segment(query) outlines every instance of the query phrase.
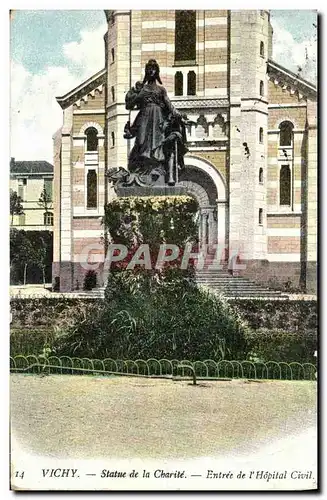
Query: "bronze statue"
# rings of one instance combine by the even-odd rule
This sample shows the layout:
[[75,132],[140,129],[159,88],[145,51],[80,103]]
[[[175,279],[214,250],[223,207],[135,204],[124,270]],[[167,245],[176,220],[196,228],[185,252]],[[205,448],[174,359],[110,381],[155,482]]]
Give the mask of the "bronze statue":
[[185,125],[184,118],[172,105],[161,82],[159,65],[154,59],[150,59],[146,65],[143,82],[138,82],[126,94],[125,103],[128,110],[138,109],[139,112],[132,126],[129,121],[125,126],[124,133],[125,138],[135,138],[135,143],[130,153],[128,163],[128,169],[130,173],[150,176],[154,178],[163,174],[170,185],[176,184],[178,177],[178,171],[184,167],[183,157],[187,151]]

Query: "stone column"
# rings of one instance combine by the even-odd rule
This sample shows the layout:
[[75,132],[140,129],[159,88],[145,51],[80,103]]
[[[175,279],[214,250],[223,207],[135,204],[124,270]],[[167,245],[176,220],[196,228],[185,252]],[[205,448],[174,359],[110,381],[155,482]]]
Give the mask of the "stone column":
[[187,80],[188,72],[186,71],[181,72],[183,73],[183,96],[187,96]]
[[217,243],[221,249],[220,253],[223,257],[225,255],[226,235],[226,203],[219,203],[218,201],[217,206]]
[[72,238],[72,178],[71,152],[72,148],[72,135],[71,135],[73,119],[73,109],[71,105],[70,107],[64,110],[64,122],[62,130],[61,163],[61,189],[60,212],[60,236],[61,240],[60,253],[60,291],[71,291],[72,287],[72,263],[73,259]]
[[208,215],[207,212],[202,210],[201,213],[201,244],[200,242],[201,249],[204,248],[205,248],[207,237],[207,219]]
[[306,288],[307,292],[316,293],[317,285],[317,218],[318,214],[317,207],[318,188],[317,181],[317,107],[316,103],[308,100],[307,116],[308,122],[307,164],[307,177],[306,181],[307,189],[307,202],[306,225],[307,234],[306,237],[307,244],[306,255],[307,259],[306,268]]
[[212,209],[208,209],[208,244],[209,248],[212,248],[212,246],[215,242],[215,233],[214,222],[215,224],[214,217],[214,208],[210,208]]

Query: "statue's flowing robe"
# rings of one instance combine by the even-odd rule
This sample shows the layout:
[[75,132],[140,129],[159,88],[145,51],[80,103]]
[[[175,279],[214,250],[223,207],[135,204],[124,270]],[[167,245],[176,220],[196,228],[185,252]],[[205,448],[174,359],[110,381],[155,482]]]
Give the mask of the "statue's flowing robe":
[[140,110],[133,125],[136,133],[135,143],[129,157],[129,170],[133,171],[146,168],[146,167],[163,165],[165,161],[164,147],[165,137],[165,124],[170,114],[176,115],[177,112],[171,103],[164,88],[156,84],[146,84],[140,92],[136,92],[133,88],[128,91],[125,99],[126,105],[126,109],[131,110],[137,107]]

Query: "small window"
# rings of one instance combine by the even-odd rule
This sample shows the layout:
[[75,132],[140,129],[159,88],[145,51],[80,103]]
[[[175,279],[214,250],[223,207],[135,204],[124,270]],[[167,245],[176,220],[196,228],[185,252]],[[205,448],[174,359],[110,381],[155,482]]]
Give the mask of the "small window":
[[280,138],[279,142],[280,146],[292,146],[293,140],[293,125],[290,121],[285,121],[281,123],[279,127],[280,131]]
[[86,150],[89,151],[97,151],[98,147],[98,138],[97,136],[98,132],[94,127],[90,127],[85,131],[86,137]]
[[264,43],[262,40],[260,43],[260,56],[263,57],[264,57]]
[[53,226],[53,213],[51,212],[45,212],[44,215],[44,225],[49,226]]
[[190,71],[188,72],[187,83],[187,95],[196,95],[196,75],[194,71]]
[[260,81],[260,96],[262,96],[263,98],[264,94],[264,82],[262,81]]
[[115,146],[115,133],[113,132],[111,132],[111,147],[114,148]]
[[263,169],[264,168],[260,167],[259,172],[259,183],[262,184],[263,184]]
[[97,208],[97,174],[95,170],[89,170],[87,174],[87,208],[89,209],[93,208]]
[[263,129],[264,128],[260,127],[259,132],[259,141],[262,145],[263,141]]
[[112,102],[115,102],[115,89],[113,85],[111,88],[111,98]]
[[175,83],[174,81],[175,89],[175,96],[182,96],[183,94],[183,73],[180,71],[179,71],[175,73]]
[[258,219],[259,225],[263,225],[263,210],[261,207],[259,210],[259,217]]
[[115,50],[113,47],[111,50],[111,62],[114,63],[115,59]]
[[282,165],[280,171],[280,205],[285,206],[290,206],[291,204],[291,173],[289,165]]
[[24,186],[28,185],[27,184],[27,178],[23,178],[22,181]]

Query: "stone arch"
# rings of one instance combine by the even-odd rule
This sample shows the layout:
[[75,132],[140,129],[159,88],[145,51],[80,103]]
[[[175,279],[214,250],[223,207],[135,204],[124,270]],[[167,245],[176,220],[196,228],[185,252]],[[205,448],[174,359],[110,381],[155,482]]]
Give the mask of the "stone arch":
[[99,135],[103,136],[104,134],[102,127],[96,122],[87,122],[83,124],[79,132],[79,135],[85,135],[85,131],[89,128],[94,128],[98,131],[98,135]]
[[304,126],[300,126],[296,118],[292,117],[290,112],[290,114],[285,114],[282,116],[276,119],[274,123],[274,130],[279,131],[279,127],[281,123],[285,122],[289,122],[293,124],[293,130],[298,129],[302,129],[303,127]]
[[[200,210],[200,238],[201,244],[208,244],[211,249],[213,244],[226,245],[227,238],[226,233],[227,222],[226,219],[227,212],[226,208],[227,196],[227,189],[225,180],[219,172],[210,161],[193,155],[188,155],[184,157],[185,168],[185,174],[184,178],[180,180],[179,185],[185,184],[186,191],[197,199]],[[187,179],[188,166],[189,170],[194,169],[204,172],[214,186],[217,196],[213,201],[211,192],[206,190],[206,186],[198,184],[190,179]]]
[[210,204],[208,195],[203,187],[199,185],[192,181],[184,180],[179,182],[179,186],[185,189],[185,192],[193,196],[196,200],[198,204],[200,209],[203,208],[208,207]]
[[200,158],[195,155],[189,155],[184,158],[185,167],[189,166],[190,167],[195,167],[207,173],[212,180],[216,187],[218,195],[218,201],[222,202],[227,200],[227,190],[225,181],[219,172],[210,161],[206,160],[207,159]]

